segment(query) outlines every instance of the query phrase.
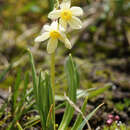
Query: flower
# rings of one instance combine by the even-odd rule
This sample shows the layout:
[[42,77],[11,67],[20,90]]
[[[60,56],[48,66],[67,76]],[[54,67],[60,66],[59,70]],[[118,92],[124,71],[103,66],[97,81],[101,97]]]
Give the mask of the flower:
[[82,23],[81,20],[76,16],[80,16],[83,15],[83,11],[80,7],[72,6],[70,9],[71,2],[70,4],[70,0],[65,0],[61,3],[60,8],[59,10],[54,9],[53,11],[49,13],[48,17],[53,20],[58,19],[59,17],[59,22],[61,26],[65,29],[66,29],[67,25],[68,23],[72,29],[80,29],[82,27]]
[[58,44],[58,40],[62,41],[65,45],[66,48],[71,49],[71,44],[67,37],[66,36],[64,32],[59,29],[59,26],[57,21],[53,21],[51,25],[50,26],[48,25],[44,25],[43,29],[46,31],[44,32],[39,36],[35,38],[35,42],[41,42],[46,40],[49,39],[48,42],[47,47],[47,51],[49,54],[53,53],[56,49]]
[[113,122],[113,120],[112,119],[108,119],[106,122],[108,126],[109,125],[110,126]]
[[117,114],[114,118],[117,122],[120,118]]
[[115,117],[111,114],[109,114],[108,117],[108,119],[113,119]]

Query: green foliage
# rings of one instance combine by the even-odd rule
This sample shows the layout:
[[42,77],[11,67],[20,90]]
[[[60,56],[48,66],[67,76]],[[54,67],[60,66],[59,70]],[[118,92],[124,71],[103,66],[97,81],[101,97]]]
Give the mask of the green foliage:
[[[76,130],[81,123],[83,119],[81,118],[83,118],[81,114],[79,114],[71,130]],[[84,101],[83,105],[81,109],[81,110],[84,115],[85,109],[86,111],[86,106],[88,99],[88,97],[86,97]]]
[[130,100],[126,98],[125,98],[123,103],[121,102],[119,102],[115,104],[115,108],[119,111],[123,111],[125,109],[123,108],[128,108],[130,105]]
[[1,75],[0,73],[0,82],[4,79],[6,75],[12,67],[12,65],[10,65],[6,68],[8,69],[5,69],[2,73]]
[[[30,70],[26,54],[24,56],[24,48],[28,47],[32,49],[34,53],[33,53],[37,58],[36,63],[38,68],[47,68],[48,62],[46,61],[47,57],[43,50],[44,46],[39,45],[33,46],[34,37],[37,32],[37,28],[47,22],[47,15],[48,11],[53,9],[54,3],[58,0],[33,0],[29,1],[25,0],[5,0],[7,1],[1,0],[0,3],[0,13],[1,11],[0,20],[0,42],[1,40],[0,49],[0,88],[7,88],[12,85],[12,91],[9,95],[9,97],[5,99],[0,109],[0,126],[8,125],[9,129],[33,129],[32,126],[36,125],[39,121],[40,123],[50,127],[53,122],[49,122],[51,118],[53,110],[53,106],[51,104],[51,87],[49,84],[50,77],[48,73],[44,73],[44,76],[41,72],[37,77],[33,59],[31,59],[32,70],[33,88],[31,87],[32,85],[31,81],[29,81],[29,76],[27,72],[24,77],[24,74],[20,70],[17,72],[17,76],[15,76],[17,68],[22,68],[25,72]],[[127,54],[125,55],[121,52],[126,52],[127,47],[130,53],[129,45],[126,44],[129,39],[129,27],[128,27],[130,3],[129,0],[123,0],[99,1],[95,2],[90,0],[82,1],[84,0],[72,0],[72,2],[78,4],[83,5],[86,12],[83,18],[83,21],[88,24],[81,33],[77,31],[69,35],[73,40],[77,36],[79,36],[78,44],[75,44],[75,49],[70,51],[76,55],[84,65],[84,69],[81,73],[81,77],[82,81],[81,86],[86,86],[83,90],[75,90],[73,83],[79,86],[79,81],[78,75],[76,76],[72,68],[77,69],[74,64],[66,67],[65,71],[68,78],[67,95],[75,104],[76,100],[82,97],[86,97],[90,100],[105,92],[110,88],[111,84],[107,84],[104,86],[107,81],[111,81],[120,84],[120,80],[121,78],[125,82],[129,77],[129,73],[127,70],[127,66],[129,66],[129,59]],[[69,118],[66,111],[66,119],[70,118],[67,123],[67,128],[74,112],[73,106],[67,101],[66,102],[62,95],[56,95],[56,101],[59,101],[59,97],[63,103],[56,105],[56,110],[65,106],[71,113]],[[114,106],[118,111],[122,111],[129,107],[130,103],[128,98],[126,98],[121,102],[115,103]],[[76,129],[82,122],[84,120],[80,113],[79,114],[71,129]],[[100,88],[94,88],[91,90],[84,90],[89,86],[93,87],[97,82],[103,84]],[[62,54],[56,58],[58,59],[63,59],[63,55],[67,53],[63,49],[56,52]],[[60,75],[65,75],[60,73],[62,71],[62,67],[57,67],[56,75],[58,75],[60,80]],[[101,71],[107,68],[110,68],[110,75],[114,75],[114,78]],[[87,100],[86,98],[81,109],[83,114],[86,107]],[[6,66],[6,62],[12,63],[12,61],[15,61],[17,65],[12,65]],[[66,87],[66,83],[64,84],[59,84],[59,86]],[[89,60],[92,61],[91,65],[87,64]],[[26,121],[23,124],[23,119],[27,117]],[[71,72],[67,72],[70,70],[73,71],[69,78]],[[126,70],[128,74],[124,77]],[[37,110],[39,110],[39,115],[37,115]],[[36,115],[31,114],[35,111]],[[78,91],[82,91],[79,95]],[[121,62],[123,58],[123,65]],[[27,89],[28,86],[32,88]],[[11,73],[7,73],[11,70]],[[117,74],[120,77],[119,80]],[[122,87],[122,84],[118,88]],[[57,87],[55,91],[58,91]],[[72,93],[73,97],[70,97]],[[85,74],[83,76],[82,72]],[[36,103],[34,100],[35,97]],[[88,68],[85,67],[90,66]],[[101,69],[97,70],[101,67]],[[98,72],[95,74],[94,72]],[[115,75],[117,76],[115,79]],[[101,9],[102,11],[98,10]],[[70,67],[71,69],[67,68]]]
[[[5,121],[1,122],[3,124],[9,117],[10,116],[12,117],[12,121],[9,124],[7,130],[14,129],[18,128],[17,129],[21,130],[23,129],[30,128],[34,125],[38,123],[40,120],[43,129],[46,130],[50,130],[54,129],[55,124],[54,123],[54,108],[53,103],[52,90],[50,82],[50,77],[48,73],[46,71],[44,74],[40,72],[39,76],[37,76],[33,57],[30,51],[28,49],[29,59],[31,64],[32,70],[32,75],[33,89],[31,88],[27,91],[27,87],[29,83],[29,76],[28,71],[25,75],[24,81],[24,85],[23,83],[21,75],[21,70],[19,70],[17,74],[16,79],[14,86],[12,90],[12,95],[8,103],[8,100],[5,104],[4,104],[0,110],[1,116],[5,113],[4,109],[8,106],[7,105],[10,101],[11,103],[11,110],[9,114],[5,117]],[[80,90],[76,90],[79,88],[79,77],[76,65],[73,61],[71,56],[70,54],[65,63],[65,71],[68,83],[67,92],[66,92],[68,97],[70,101],[65,101],[56,108],[58,109],[61,107],[66,106],[62,121],[61,122],[58,129],[61,130],[69,128],[69,125],[72,118],[75,110],[77,111],[78,108],[75,104],[77,100],[77,98],[86,97],[82,106],[81,111],[81,113],[79,109],[79,114],[76,119],[74,125],[72,126],[72,130],[78,129],[81,130],[89,119],[94,115],[101,105],[99,106],[95,109],[85,118],[84,119],[85,116],[83,115],[86,109],[87,100],[97,96],[107,90],[107,89],[112,85],[108,84],[103,88],[98,89],[94,89],[92,88],[85,91]],[[20,121],[24,115],[28,113],[30,110],[33,111],[39,111],[39,115],[37,115],[34,119],[34,116],[30,117],[24,124],[20,122]],[[22,94],[19,90],[23,85],[22,91]],[[20,98],[19,100],[18,102],[18,98]],[[34,99],[35,97],[35,101],[34,103]]]
[[[9,125],[7,129],[9,130],[11,129],[15,129],[16,127],[16,123],[20,130],[20,125],[21,124],[17,123],[20,119],[22,115],[26,113],[28,110],[28,108],[25,104],[25,100],[27,96],[27,88],[29,81],[29,74],[27,73],[25,74],[24,85],[23,91],[24,92],[20,93],[19,89],[21,81],[20,76],[21,75],[20,70],[17,74],[17,76],[14,88],[13,91],[12,98],[11,102],[12,100],[12,112],[11,112],[13,119],[11,123]],[[18,97],[18,95],[20,95],[21,93],[21,98],[19,102],[17,101]]]
[[90,92],[89,95],[89,99],[93,98],[101,94],[113,86],[111,85],[113,84],[109,83],[107,84],[103,87],[96,90]]
[[[75,103],[76,103],[76,91],[78,87],[79,89],[79,79],[77,70],[75,65],[72,59],[72,57],[70,54],[66,61],[65,66],[65,71],[68,83],[68,86],[67,95],[70,99],[72,101]],[[62,130],[67,128],[72,118],[74,112],[74,108],[67,102],[66,103],[66,107],[62,121],[59,127],[59,130]]]
[[122,130],[128,130],[126,125],[125,124],[120,122],[120,123],[113,122],[111,126],[104,126],[103,130],[117,130],[115,129],[119,130],[117,129]]
[[50,82],[50,77],[47,72],[46,74],[45,72],[45,76],[43,77],[41,72],[38,79],[37,77],[36,72],[36,70],[35,69],[33,57],[30,51],[28,51],[29,53],[29,57],[32,68],[33,85],[34,93],[37,106],[37,108],[39,111],[39,116],[40,114],[42,128],[45,130],[49,130],[53,129],[54,123],[54,111],[53,111],[54,109],[52,95],[52,90]]
[[97,107],[89,114],[88,115],[80,125],[78,126],[78,130],[82,130],[86,123],[96,112],[103,104],[102,104]]
[[20,85],[21,81],[21,71],[19,69],[19,72],[17,74],[16,81],[14,87],[12,88],[13,90],[12,89],[13,93],[12,98],[13,103],[12,104],[12,108],[13,112],[14,112],[17,105],[16,101],[17,101],[19,90]]

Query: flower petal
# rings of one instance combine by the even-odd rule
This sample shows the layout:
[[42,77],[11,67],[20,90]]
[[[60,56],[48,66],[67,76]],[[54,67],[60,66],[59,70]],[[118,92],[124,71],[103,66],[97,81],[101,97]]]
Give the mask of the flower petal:
[[47,24],[43,26],[43,30],[48,31],[50,31],[51,28],[49,28],[51,27]]
[[49,39],[47,46],[47,52],[50,54],[56,51],[54,50],[56,49],[58,44],[58,40],[56,39],[50,38],[52,39]]
[[44,33],[39,36],[35,38],[35,42],[41,42],[47,40],[49,37],[49,32],[46,32]]
[[83,15],[83,11],[82,8],[74,6],[72,7],[70,8],[72,9],[70,9],[73,15],[75,16],[79,16]]
[[62,28],[64,28],[65,31],[67,27],[67,22],[60,18],[59,22]]
[[48,18],[52,19],[53,20],[58,19],[60,16],[60,12],[62,11],[58,10],[54,10],[48,14]]
[[72,29],[81,29],[82,27],[82,23],[80,19],[74,16],[71,17],[73,18],[69,21],[68,22]]
[[73,48],[72,47],[70,42],[68,38],[65,38],[65,42],[63,43],[65,43],[65,47],[69,49]]
[[66,48],[71,49],[72,47],[70,42],[64,33],[61,33],[62,38],[61,36],[60,41],[62,41],[65,45]]
[[71,5],[71,0],[65,0],[60,4],[60,8],[63,9],[69,9]]
[[57,21],[53,21],[51,24],[51,29],[53,30],[57,30],[58,28],[58,22]]

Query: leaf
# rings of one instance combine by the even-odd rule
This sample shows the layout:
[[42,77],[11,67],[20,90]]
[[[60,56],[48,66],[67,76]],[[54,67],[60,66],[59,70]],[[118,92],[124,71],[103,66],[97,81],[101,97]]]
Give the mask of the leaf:
[[18,88],[19,88],[21,81],[21,70],[19,70],[17,74],[17,75],[14,87],[12,88],[13,92],[12,99],[13,103],[12,106],[13,112],[14,112],[17,105],[16,102],[19,92]]
[[34,60],[32,54],[28,48],[29,59],[31,64],[32,70],[33,86],[34,92],[34,93],[36,101],[37,101],[37,95],[38,97],[37,92],[38,94],[37,89],[37,81],[38,83],[37,78],[36,71],[34,63]]
[[107,90],[111,87],[113,86],[111,85],[113,84],[109,83],[107,84],[103,87],[93,91],[89,93],[89,99],[90,99],[99,95]]
[[[83,119],[82,115],[80,114],[79,114],[71,130],[76,130],[77,128],[81,123]],[[88,95],[85,99],[85,100],[81,109],[82,113],[84,114],[86,107],[86,106],[88,99]]]
[[53,10],[54,6],[54,0],[49,0],[50,10],[51,12]]
[[[24,87],[23,89],[22,92],[23,90],[20,102],[17,104],[17,108],[18,108],[16,112],[17,115],[20,114],[20,109],[21,111],[23,104],[24,106],[24,102],[26,97],[27,88],[29,81],[29,74],[27,73],[25,74]],[[17,112],[18,112],[18,113],[17,114]]]
[[5,69],[2,73],[1,75],[0,73],[0,82],[4,79],[5,75],[9,72],[12,67],[12,64],[8,66],[7,69]]
[[15,123],[17,124],[18,130],[23,130],[22,126],[18,123],[20,122]]
[[77,130],[82,130],[86,123],[96,112],[104,103],[101,104],[94,109],[85,119],[80,125]]
[[40,121],[40,116],[36,115],[38,116],[35,116],[35,118],[33,117],[28,120],[30,121],[27,121],[24,125],[24,129],[30,128],[32,126],[36,124]]
[[[47,127],[49,126],[53,126],[52,123],[53,125],[52,121],[54,120],[53,117],[54,119],[53,114],[54,107],[53,109],[54,105],[52,104],[51,103],[50,109],[48,113],[46,124]],[[51,129],[49,130],[53,129],[53,127],[49,127],[48,129]]]
[[34,92],[36,93],[37,91],[37,97],[36,95],[37,101],[37,105],[39,112],[41,121],[42,127],[44,130],[52,130],[54,126],[53,124],[54,122],[54,118],[53,116],[50,120],[49,118],[52,114],[54,111],[53,112],[54,108],[52,106],[53,102],[52,95],[52,91],[50,81],[50,77],[46,71],[43,77],[43,75],[41,72],[39,76],[39,81],[37,89],[38,90]]
[[[79,86],[79,78],[76,66],[73,61],[72,58],[72,57],[70,54],[66,61],[65,66],[65,71],[68,83],[68,88],[67,95],[72,102],[76,103],[76,91]],[[59,130],[63,130],[67,128],[73,116],[74,110],[74,109],[67,101],[66,103],[66,107],[63,117],[62,121],[59,127]]]

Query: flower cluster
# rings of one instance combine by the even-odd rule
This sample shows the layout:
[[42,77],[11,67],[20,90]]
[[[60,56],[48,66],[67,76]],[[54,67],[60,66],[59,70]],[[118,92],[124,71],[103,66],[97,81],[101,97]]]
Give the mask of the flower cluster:
[[107,122],[106,120],[107,125],[111,125],[114,121],[119,121],[120,117],[117,115],[115,116],[111,114],[109,114],[108,117]]
[[82,27],[82,23],[80,19],[76,16],[80,16],[83,15],[83,11],[80,7],[76,7],[76,6],[71,7],[70,8],[71,4],[70,0],[64,0],[61,4],[59,9],[55,9],[51,12],[49,13],[48,18],[49,18],[54,21],[50,24],[52,25],[44,25],[43,30],[44,28],[44,31],[40,36],[36,37],[35,42],[41,42],[46,40],[49,39],[48,42],[47,47],[47,51],[49,54],[54,53],[56,49],[58,44],[58,40],[59,40],[64,43],[66,48],[71,49],[72,47],[71,43],[70,42],[65,33],[66,30],[68,25],[73,29],[80,29]]

